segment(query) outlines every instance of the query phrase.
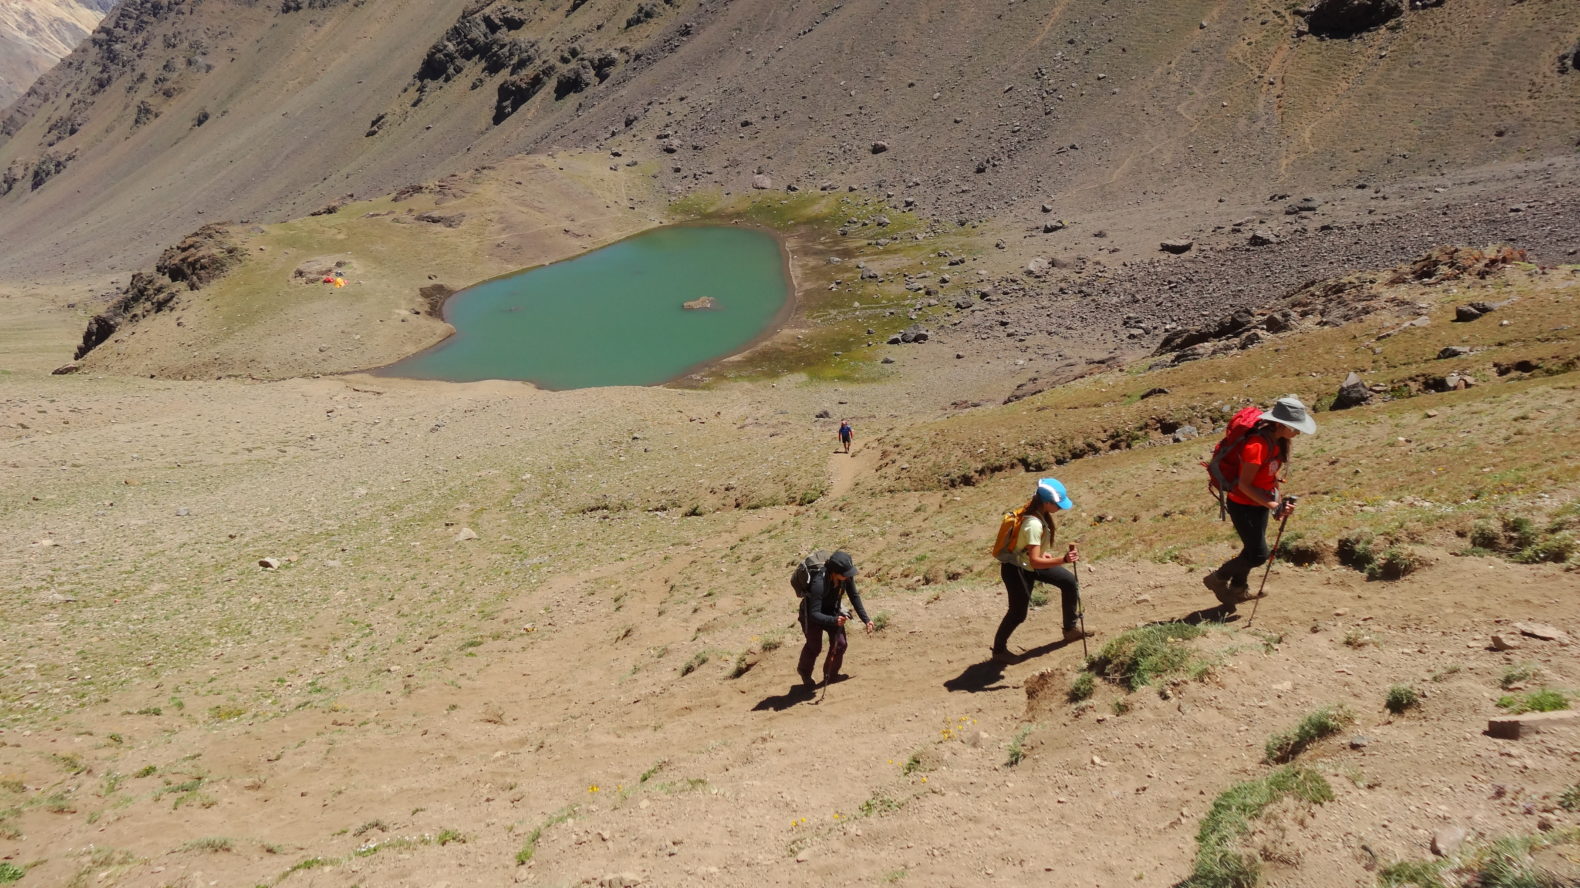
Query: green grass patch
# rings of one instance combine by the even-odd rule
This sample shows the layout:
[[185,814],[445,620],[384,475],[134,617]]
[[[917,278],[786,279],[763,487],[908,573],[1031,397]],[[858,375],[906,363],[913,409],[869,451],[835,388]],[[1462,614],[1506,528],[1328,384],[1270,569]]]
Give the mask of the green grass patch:
[[1419,706],[1421,701],[1421,694],[1412,687],[1401,685],[1394,685],[1387,691],[1385,698],[1385,709],[1395,714],[1402,714],[1408,710]]
[[1497,706],[1508,711],[1512,714],[1520,714],[1534,712],[1550,712],[1570,709],[1570,701],[1562,692],[1544,688],[1525,694],[1504,695],[1497,700]]
[[1089,671],[1081,671],[1074,679],[1067,694],[1067,699],[1072,703],[1077,703],[1091,698],[1095,690],[1095,675]]
[[1091,661],[1091,671],[1132,691],[1163,678],[1182,674],[1197,678],[1205,674],[1212,664],[1183,643],[1206,634],[1201,627],[1184,623],[1172,622],[1149,625],[1126,631],[1107,643]]
[[1534,678],[1541,672],[1537,664],[1529,662],[1524,662],[1507,668],[1498,682],[1501,689],[1509,690]]
[[231,839],[223,837],[206,837],[190,841],[181,846],[179,850],[184,851],[193,851],[213,853],[229,852],[233,850],[233,843]]
[[540,840],[544,832],[556,825],[563,823],[571,819],[579,808],[575,805],[569,805],[552,814],[528,834],[522,847],[515,856],[516,865],[524,865],[533,859],[536,853],[537,844]]
[[21,880],[26,874],[26,868],[17,866],[8,862],[0,862],[0,884],[12,883]]
[[1441,873],[1444,865],[1440,862],[1412,861],[1401,861],[1382,867],[1378,873],[1378,883],[1385,888],[1402,888],[1402,886],[1417,886],[1417,888],[1446,888]]
[[1334,799],[1332,788],[1321,775],[1309,769],[1287,765],[1262,778],[1235,784],[1217,797],[1202,822],[1197,835],[1197,851],[1192,873],[1182,884],[1183,888],[1253,888],[1258,884],[1260,866],[1257,856],[1240,848],[1240,840],[1251,832],[1251,823],[1268,806],[1285,797],[1293,797],[1315,804]]
[[1290,762],[1316,741],[1338,733],[1354,721],[1353,715],[1344,706],[1322,707],[1305,717],[1293,729],[1273,735],[1265,744],[1265,762],[1277,764]]

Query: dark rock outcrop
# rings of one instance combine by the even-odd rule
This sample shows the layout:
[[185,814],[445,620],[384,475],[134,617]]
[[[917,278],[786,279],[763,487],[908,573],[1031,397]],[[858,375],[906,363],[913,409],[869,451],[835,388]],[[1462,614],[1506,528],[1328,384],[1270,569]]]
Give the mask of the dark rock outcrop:
[[156,264],[156,271],[173,283],[185,283],[189,290],[196,290],[220,278],[236,267],[241,262],[241,249],[223,225],[210,224],[189,235],[178,244],[166,250]]
[[1383,25],[1404,14],[1404,0],[1318,0],[1305,13],[1307,24],[1312,34],[1322,37],[1346,38]]
[[162,254],[153,273],[139,271],[106,310],[90,319],[74,357],[79,360],[127,326],[169,309],[178,303],[183,282],[186,290],[196,290],[218,279],[236,267],[241,261],[241,249],[222,225],[209,225],[188,236]]

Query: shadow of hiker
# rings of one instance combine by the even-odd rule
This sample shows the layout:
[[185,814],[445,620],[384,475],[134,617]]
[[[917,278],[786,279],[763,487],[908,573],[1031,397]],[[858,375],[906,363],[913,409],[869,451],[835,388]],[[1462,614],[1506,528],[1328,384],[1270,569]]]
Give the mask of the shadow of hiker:
[[[1000,683],[1003,677],[1004,665],[990,659],[969,666],[959,675],[944,682],[944,687],[951,692],[974,692],[994,691],[1008,689],[1010,685]],[[1075,642],[1061,639],[1049,643],[1025,650],[1016,656],[1015,663],[1021,663],[1065,647]]]
[[1235,622],[1241,618],[1234,605],[1219,605],[1194,611],[1174,620],[1159,620],[1144,625],[1147,627],[1165,625],[1172,623],[1183,623],[1188,625],[1217,624],[1225,624]]
[[967,666],[961,674],[944,682],[943,687],[952,692],[981,692],[1007,689],[1010,685],[1002,684],[1004,665],[990,659]]
[[753,707],[751,711],[782,711],[799,703],[812,702],[816,697],[817,689],[796,683],[784,694],[765,697]]

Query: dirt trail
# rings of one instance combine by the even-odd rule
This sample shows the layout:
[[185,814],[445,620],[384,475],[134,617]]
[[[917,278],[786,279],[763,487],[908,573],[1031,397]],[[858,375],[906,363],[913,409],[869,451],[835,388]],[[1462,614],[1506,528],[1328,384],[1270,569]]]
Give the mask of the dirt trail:
[[852,453],[834,452],[829,459],[830,486],[826,497],[833,499],[844,497],[851,491],[858,477],[866,471],[870,470],[877,451],[853,445]]

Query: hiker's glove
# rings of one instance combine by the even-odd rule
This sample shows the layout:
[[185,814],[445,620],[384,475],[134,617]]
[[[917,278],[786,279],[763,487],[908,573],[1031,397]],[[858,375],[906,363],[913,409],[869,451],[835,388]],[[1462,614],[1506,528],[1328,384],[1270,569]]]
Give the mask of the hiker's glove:
[[1275,517],[1282,519],[1286,517],[1292,513],[1296,504],[1286,497],[1280,501],[1277,506],[1275,512]]

